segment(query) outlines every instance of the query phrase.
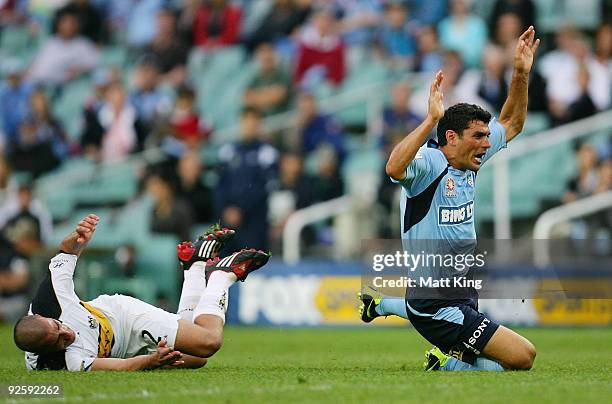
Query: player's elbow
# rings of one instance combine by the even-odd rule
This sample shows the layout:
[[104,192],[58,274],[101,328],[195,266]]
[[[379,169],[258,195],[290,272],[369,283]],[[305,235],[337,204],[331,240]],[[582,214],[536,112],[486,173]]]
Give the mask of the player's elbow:
[[403,170],[395,164],[394,163],[391,159],[389,159],[386,165],[385,170],[387,175],[391,178],[398,181],[402,180],[404,175],[405,175],[404,170]]

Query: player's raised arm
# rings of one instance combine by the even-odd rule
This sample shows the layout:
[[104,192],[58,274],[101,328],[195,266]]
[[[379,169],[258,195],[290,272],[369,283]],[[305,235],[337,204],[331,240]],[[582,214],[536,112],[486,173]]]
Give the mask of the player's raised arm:
[[503,106],[498,121],[506,128],[506,142],[508,142],[518,135],[522,131],[527,114],[529,76],[533,63],[535,55],[540,43],[539,39],[535,40],[535,29],[531,25],[520,37],[516,46],[514,57],[513,75],[509,90],[508,96]]
[[100,219],[96,214],[90,214],[79,222],[75,230],[66,237],[62,242],[60,246],[61,251],[69,254],[80,255],[80,254],[86,246],[93,236],[97,225]]
[[386,172],[389,177],[399,181],[403,180],[406,176],[406,169],[414,158],[418,150],[423,144],[432,130],[444,115],[443,95],[440,87],[443,79],[443,75],[442,71],[438,71],[434,80],[431,85],[428,103],[428,114],[424,121],[414,130],[409,134],[399,143],[393,149],[386,165]]

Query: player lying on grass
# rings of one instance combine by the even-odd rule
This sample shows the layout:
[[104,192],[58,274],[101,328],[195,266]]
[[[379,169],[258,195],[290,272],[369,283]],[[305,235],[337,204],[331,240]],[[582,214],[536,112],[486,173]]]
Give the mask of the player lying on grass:
[[[474,250],[476,235],[473,218],[473,203],[476,174],[482,165],[521,132],[527,113],[529,75],[539,43],[532,26],[519,37],[514,56],[514,68],[508,96],[497,120],[479,106],[468,104],[458,104],[444,110],[442,89],[443,73],[438,72],[430,88],[428,115],[422,124],[409,134],[393,149],[386,166],[386,171],[392,180],[402,186],[401,201],[402,244],[405,252],[420,252],[424,245],[433,245],[435,250],[426,253],[443,254],[447,252],[466,251],[465,246]],[[445,297],[421,295],[435,291],[420,290],[417,296],[413,288],[407,288],[405,300],[384,298],[380,299],[368,294],[362,295],[364,321],[370,321],[377,316],[394,314],[409,319],[419,333],[437,347],[427,352],[426,370],[478,370],[531,369],[536,353],[534,346],[525,338],[513,331],[490,320],[478,311],[477,295]],[[466,276],[455,268],[435,267],[424,269],[448,277]],[[437,124],[437,147],[422,147]]]
[[67,369],[71,371],[106,370],[141,370],[178,367],[197,368],[204,366],[208,358],[218,351],[222,344],[229,287],[238,280],[244,281],[248,274],[267,264],[270,254],[254,250],[242,250],[220,260],[218,253],[223,243],[233,236],[234,230],[214,228],[194,242],[184,242],[178,246],[178,254],[184,274],[184,282],[177,314],[170,313],[129,296],[115,295],[102,295],[89,302],[82,302],[74,291],[73,276],[78,257],[93,236],[100,218],[90,215],[81,220],[74,231],[63,240],[59,252],[50,262],[48,275],[42,282],[32,302],[29,313],[15,325],[14,338],[16,345],[26,352],[26,367],[31,370],[49,369],[54,370]]

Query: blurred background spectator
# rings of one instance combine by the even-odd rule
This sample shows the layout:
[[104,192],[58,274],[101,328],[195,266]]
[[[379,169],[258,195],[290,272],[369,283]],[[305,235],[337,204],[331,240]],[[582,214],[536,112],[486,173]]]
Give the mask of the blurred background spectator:
[[18,187],[16,194],[9,198],[0,209],[0,229],[2,229],[2,236],[13,245],[17,253],[27,257],[31,257],[35,254],[41,252],[46,245],[51,236],[53,230],[52,219],[41,201],[35,199],[33,194],[32,183],[25,179]]
[[194,45],[208,50],[220,47],[229,46],[238,42],[241,29],[242,12],[240,7],[236,6],[225,0],[207,0],[202,2],[196,16],[193,33],[194,35]]
[[345,45],[339,33],[339,27],[335,16],[329,9],[322,9],[313,15],[310,22],[301,32],[298,48],[297,65],[295,73],[295,82],[306,87],[311,87],[327,80],[334,85],[339,85],[344,79],[346,72]]
[[280,66],[274,47],[269,43],[262,43],[257,47],[256,57],[258,64],[258,71],[248,85],[244,95],[244,105],[248,108],[253,108],[259,111],[263,116],[267,116],[280,113],[288,109],[292,86],[290,75]]
[[308,1],[300,0],[274,0],[269,2],[267,11],[258,24],[244,39],[244,43],[247,51],[252,52],[261,44],[265,43],[269,43],[273,44],[284,40],[295,32],[297,28],[302,25],[307,18],[311,10]]
[[488,35],[486,25],[482,19],[471,12],[474,0],[450,0],[449,11],[449,16],[442,20],[438,26],[440,41],[444,47],[458,51],[467,67],[479,67],[481,55],[487,41]]
[[295,125],[290,136],[289,142],[291,148],[297,150],[305,156],[308,156],[320,147],[324,145],[330,145],[334,150],[341,162],[344,158],[346,153],[344,135],[342,128],[339,122],[331,115],[323,113],[319,110],[315,97],[310,92],[302,92],[297,101],[297,116]]
[[145,135],[142,125],[138,118],[135,108],[128,103],[125,89],[122,83],[116,82],[111,84],[106,88],[104,101],[95,117],[84,130],[81,141],[85,153],[95,161],[99,161],[107,163],[120,161],[131,153],[141,149]]
[[28,261],[18,254],[11,243],[0,235],[0,323],[5,322],[14,322],[26,312],[29,303],[28,296],[28,291],[30,284],[30,270]]
[[241,129],[240,140],[234,143],[226,145],[220,149],[219,156],[220,164],[218,185],[215,191],[216,207],[221,223],[237,230],[237,234],[227,246],[228,250],[250,247],[267,250],[269,244],[268,199],[276,175],[278,160],[278,153],[276,149],[262,141],[261,117],[257,111],[250,109],[245,109],[241,116]]
[[61,85],[95,68],[99,58],[99,51],[91,41],[79,34],[80,27],[77,15],[70,13],[63,13],[57,20],[57,33],[44,43],[33,61],[29,71],[28,78],[37,84],[52,85]]
[[149,174],[145,181],[146,192],[152,197],[154,202],[153,209],[151,213],[151,226],[150,230],[154,233],[166,234],[175,236],[179,240],[186,240],[191,238],[190,227],[193,223],[193,212],[190,205],[178,195],[175,185],[175,178],[169,173],[163,170],[154,171]]

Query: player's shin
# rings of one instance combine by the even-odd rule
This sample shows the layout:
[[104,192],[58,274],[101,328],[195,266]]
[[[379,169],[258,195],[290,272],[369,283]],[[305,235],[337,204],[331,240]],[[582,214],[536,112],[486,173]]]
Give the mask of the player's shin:
[[396,315],[405,319],[408,319],[407,312],[406,303],[403,298],[394,298],[384,297],[380,302],[375,309],[378,314],[382,316]]
[[184,280],[177,313],[186,321],[192,322],[194,311],[200,300],[206,288],[205,277],[205,263],[200,261],[193,263],[189,270],[183,271],[184,275]]

